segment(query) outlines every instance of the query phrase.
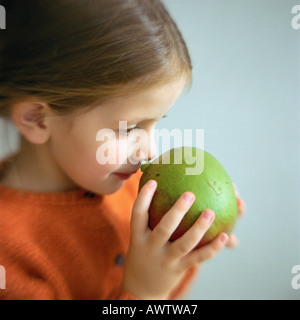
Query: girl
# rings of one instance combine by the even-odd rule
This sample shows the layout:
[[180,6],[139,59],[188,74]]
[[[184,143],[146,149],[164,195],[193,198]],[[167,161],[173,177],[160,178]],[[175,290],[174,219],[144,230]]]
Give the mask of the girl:
[[[187,84],[191,83],[191,62],[185,43],[175,24],[159,0],[62,0],[55,2],[48,0],[29,0],[22,4],[17,0],[1,1],[6,10],[7,28],[1,35],[0,52],[0,116],[12,121],[20,133],[20,150],[2,162],[0,172],[0,264],[6,269],[6,290],[0,290],[1,299],[171,299],[180,297],[191,280],[198,265],[211,257],[227,245],[235,245],[235,238],[222,233],[213,242],[198,250],[193,249],[213,221],[214,213],[206,209],[199,219],[185,235],[173,243],[167,241],[193,202],[193,194],[185,191],[154,231],[149,231],[147,214],[156,186],[148,183],[138,192],[141,162],[154,157],[153,130],[156,123],[168,112]],[[116,136],[107,143],[112,146],[118,145],[116,157],[119,161],[100,164],[96,159],[97,149],[107,141],[96,141],[97,132],[102,128],[112,129]],[[145,146],[136,151],[133,137],[140,129],[148,133],[138,145]],[[119,120],[128,121],[126,130],[119,130]]]

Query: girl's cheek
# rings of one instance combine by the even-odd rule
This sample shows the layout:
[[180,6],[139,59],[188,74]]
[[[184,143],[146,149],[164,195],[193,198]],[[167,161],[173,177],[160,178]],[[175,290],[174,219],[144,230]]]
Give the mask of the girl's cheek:
[[117,148],[116,152],[117,158],[117,162],[119,165],[126,164],[127,164],[128,154],[128,143],[122,140],[117,140]]
[[96,159],[99,164],[102,165],[113,168],[122,165],[129,165],[131,164],[129,160],[130,158],[130,153],[133,148],[130,141],[126,139],[121,138],[119,139],[111,139],[104,142],[100,142],[97,146],[96,155]]
[[106,163],[109,165],[116,165],[123,164],[127,157],[127,144],[123,141],[117,140],[113,140],[108,143],[108,142],[101,143],[98,147],[96,155],[98,163]]

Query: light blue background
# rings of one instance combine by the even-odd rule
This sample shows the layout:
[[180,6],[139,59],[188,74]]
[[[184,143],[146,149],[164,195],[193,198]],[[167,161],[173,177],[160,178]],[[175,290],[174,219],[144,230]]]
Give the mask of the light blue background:
[[[299,145],[300,131],[299,48],[300,30],[293,30],[291,26],[291,8],[300,1],[279,0],[164,0],[182,32],[190,50],[194,68],[194,83],[190,92],[181,96],[169,113],[169,117],[158,124],[157,128],[204,129],[206,150],[214,155],[224,166],[235,183],[247,205],[245,216],[238,222],[235,232],[240,242],[238,248],[224,250],[214,258],[204,264],[187,297],[189,299],[300,299],[300,290],[294,290],[291,285],[293,275],[290,271],[294,265],[300,265],[300,220],[299,216],[300,198],[300,154]],[[7,129],[1,121],[0,126],[0,138],[7,135],[10,144],[0,144],[0,157],[15,148],[16,143],[15,134]]]
[[292,276],[291,270],[294,265],[300,265],[300,220],[299,215],[300,199],[300,158],[299,137],[300,111],[299,50],[300,30],[294,30],[291,25],[293,5],[300,4],[300,1],[278,0],[165,0],[164,2],[181,30],[190,50],[194,68],[194,82],[190,93],[181,96],[169,114],[157,127],[204,129],[204,142],[205,150],[211,153],[222,163],[237,186],[247,205],[245,216],[236,225],[235,233],[240,243],[237,249],[226,249],[204,265],[187,299],[300,299],[300,290],[294,290],[291,285]]

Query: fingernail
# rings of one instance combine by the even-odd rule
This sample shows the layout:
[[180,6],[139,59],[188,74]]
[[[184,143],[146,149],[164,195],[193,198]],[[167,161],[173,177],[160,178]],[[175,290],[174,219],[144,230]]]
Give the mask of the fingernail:
[[192,193],[185,193],[183,196],[183,197],[186,202],[190,202],[194,201],[195,197],[196,196]]
[[157,184],[155,180],[150,180],[149,182],[148,180],[148,185],[150,188],[154,188],[156,185]]
[[224,232],[221,236],[221,241],[222,243],[226,243],[227,242],[229,238],[227,234],[225,233]]
[[239,211],[242,212],[245,210],[245,203],[241,198],[237,198],[237,203]]
[[212,218],[214,214],[213,211],[209,210],[204,210],[201,215],[205,220],[210,221]]

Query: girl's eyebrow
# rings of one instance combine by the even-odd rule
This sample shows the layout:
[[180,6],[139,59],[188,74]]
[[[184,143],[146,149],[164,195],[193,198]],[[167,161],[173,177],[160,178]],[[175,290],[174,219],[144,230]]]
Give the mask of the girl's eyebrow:
[[[132,125],[137,123],[140,121],[128,121],[128,125]],[[117,122],[112,123],[112,125],[118,125],[118,121],[121,121],[119,120],[115,121]],[[166,114],[160,119],[167,118],[169,116]],[[157,121],[161,120],[159,119],[157,119]],[[124,121],[126,120],[121,120]]]
[[167,118],[168,116],[166,113],[163,117],[162,115],[162,118],[158,119],[155,120],[159,121],[164,118]]
[[[150,120],[154,120],[158,121],[164,118],[167,118],[168,116],[166,113],[163,117],[162,115],[162,118],[158,119],[152,119]],[[129,123],[136,123],[141,122],[137,120],[135,121],[129,121]]]

